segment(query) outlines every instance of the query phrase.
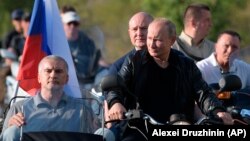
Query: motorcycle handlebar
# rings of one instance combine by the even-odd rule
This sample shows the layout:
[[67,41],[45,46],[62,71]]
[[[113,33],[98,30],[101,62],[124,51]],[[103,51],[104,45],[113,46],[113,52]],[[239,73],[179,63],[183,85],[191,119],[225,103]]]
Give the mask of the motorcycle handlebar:
[[[148,114],[142,112],[144,111],[141,110],[130,110],[124,114],[124,119],[122,120],[127,120],[138,119],[142,119],[148,121],[150,124],[155,125],[192,125],[192,124],[186,120],[185,121],[185,117],[181,114],[175,114],[171,115],[170,120],[169,122],[163,123],[158,121]],[[193,125],[220,125],[224,124],[222,120],[218,118],[207,117],[203,117],[195,123]],[[106,123],[119,121],[121,120],[113,120],[111,121],[107,121]]]
[[223,120],[219,118],[204,117],[200,118],[194,125],[224,125]]
[[129,110],[129,111],[125,113],[125,118],[129,120],[130,119],[134,119],[139,118],[149,121],[151,124],[156,125],[165,125],[168,123],[163,123],[159,122],[149,115],[142,112],[142,110]]

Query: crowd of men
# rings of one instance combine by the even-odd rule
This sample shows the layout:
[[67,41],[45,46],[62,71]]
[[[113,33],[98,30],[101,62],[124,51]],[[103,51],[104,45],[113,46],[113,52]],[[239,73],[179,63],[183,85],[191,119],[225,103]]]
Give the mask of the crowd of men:
[[[184,27],[180,34],[177,34],[175,25],[172,21],[165,17],[154,17],[149,13],[141,11],[132,15],[128,23],[128,32],[133,50],[126,54],[110,65],[107,63],[103,63],[103,55],[100,48],[96,47],[94,40],[89,37],[84,31],[80,29],[81,20],[75,8],[70,6],[66,6],[62,7],[61,12],[62,22],[75,66],[78,79],[83,88],[90,89],[95,81],[97,74],[104,70],[105,72],[98,81],[107,76],[112,75],[116,75],[123,85],[119,85],[109,88],[104,91],[106,107],[105,112],[105,120],[123,120],[125,111],[126,112],[130,109],[141,109],[161,122],[165,122],[169,121],[172,114],[181,113],[192,123],[196,123],[197,117],[214,115],[222,119],[223,123],[230,125],[234,124],[232,115],[227,112],[226,108],[211,89],[210,84],[218,83],[220,79],[226,75],[237,75],[241,79],[242,85],[241,89],[250,88],[250,65],[239,57],[241,37],[237,31],[231,30],[226,30],[219,33],[216,41],[211,41],[207,39],[209,32],[212,27],[212,17],[210,8],[204,4],[189,4],[186,9],[183,18]],[[38,67],[38,80],[41,85],[41,90],[36,96],[15,104],[9,111],[4,123],[4,127],[1,136],[4,140],[12,141],[20,139],[20,128],[25,125],[27,131],[42,131],[46,130],[65,131],[75,131],[80,132],[93,133],[98,127],[95,122],[95,118],[86,105],[70,97],[66,96],[62,88],[68,82],[68,67],[66,61],[60,57],[52,55],[44,58],[40,63]],[[15,29],[8,34],[3,42],[2,48],[5,53],[0,53],[5,60],[4,65],[1,65],[7,69],[1,69],[2,79],[11,74],[11,63],[20,61],[31,14],[25,12],[20,9],[16,9],[11,15]],[[117,136],[116,134],[116,140],[148,140],[136,129],[127,127]],[[133,123],[128,123],[130,126],[143,127],[144,121],[138,121]],[[6,89],[3,85],[0,97],[0,102],[3,103]],[[117,132],[115,125],[106,126],[114,133]],[[47,121],[43,125],[38,124],[39,118]],[[113,135],[110,134],[106,136],[107,140],[112,140]],[[55,112],[58,110],[57,114],[53,116],[50,115],[50,111]],[[22,109],[26,104],[25,115]],[[36,107],[36,110],[27,107]],[[74,118],[73,122],[68,116]],[[35,127],[29,125],[31,124],[36,125]],[[81,116],[77,115],[81,112]]]

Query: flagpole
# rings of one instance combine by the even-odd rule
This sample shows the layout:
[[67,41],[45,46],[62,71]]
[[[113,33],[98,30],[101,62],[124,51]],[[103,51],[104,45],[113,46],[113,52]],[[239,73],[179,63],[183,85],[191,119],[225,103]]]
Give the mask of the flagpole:
[[29,94],[33,96],[37,90],[41,87],[37,80],[38,70],[38,65],[41,59],[48,55],[57,55],[63,57],[66,61],[69,67],[69,80],[65,87],[65,91],[67,95],[78,98],[82,98],[81,93],[79,83],[78,81],[72,56],[66,37],[61,18],[59,9],[56,0],[35,0],[32,12],[31,20],[30,22],[28,35],[25,40],[25,43],[22,54],[22,59],[20,65],[18,74],[17,79],[19,82],[18,86],[20,87],[19,94],[23,90]]
[[[13,97],[16,97],[18,93],[19,85],[19,81],[17,81],[17,82],[14,93],[13,92]],[[14,99],[13,102],[14,104],[16,101],[16,99]]]

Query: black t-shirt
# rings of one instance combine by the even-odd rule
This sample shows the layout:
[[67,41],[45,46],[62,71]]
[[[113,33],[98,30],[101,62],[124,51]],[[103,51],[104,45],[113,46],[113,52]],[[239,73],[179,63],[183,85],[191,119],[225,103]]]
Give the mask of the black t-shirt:
[[173,67],[172,68],[171,64],[166,68],[162,68],[151,58],[147,65],[148,65],[147,70],[145,69],[140,71],[147,71],[147,75],[143,82],[140,83],[142,83],[143,89],[136,91],[140,93],[139,100],[140,105],[144,112],[150,115],[157,120],[163,122],[167,122],[169,119],[170,115],[174,113],[176,110],[174,107],[175,103],[174,99],[175,89],[176,88],[175,83],[176,74]]

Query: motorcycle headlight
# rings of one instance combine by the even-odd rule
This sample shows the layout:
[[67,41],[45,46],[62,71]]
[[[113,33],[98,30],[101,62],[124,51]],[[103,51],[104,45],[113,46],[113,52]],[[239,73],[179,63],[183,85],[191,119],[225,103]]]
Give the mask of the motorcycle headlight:
[[231,92],[227,91],[225,92],[223,92],[217,93],[217,98],[221,100],[226,99],[230,99],[231,97]]

